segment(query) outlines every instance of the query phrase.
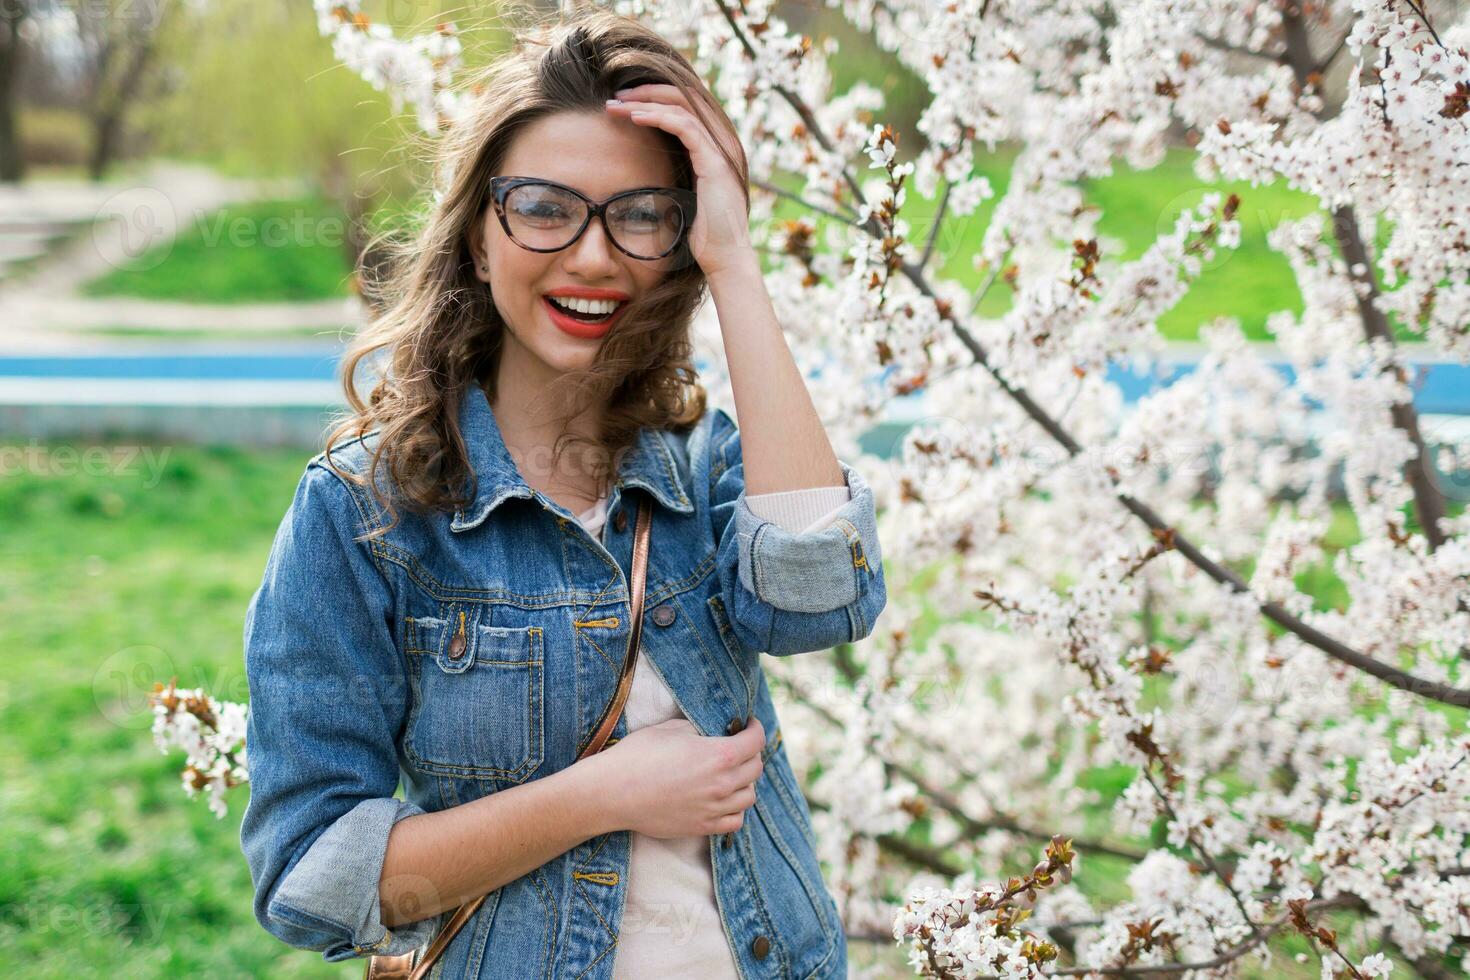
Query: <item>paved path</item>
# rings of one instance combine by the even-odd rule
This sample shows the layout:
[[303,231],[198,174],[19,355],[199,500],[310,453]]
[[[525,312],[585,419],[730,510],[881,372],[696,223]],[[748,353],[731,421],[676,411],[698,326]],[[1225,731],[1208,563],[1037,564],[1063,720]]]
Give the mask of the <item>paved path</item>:
[[[263,336],[304,327],[334,328],[360,325],[365,317],[356,298],[297,304],[193,304],[126,298],[92,298],[75,295],[79,285],[126,264],[159,243],[168,241],[204,215],[226,204],[302,194],[308,187],[297,179],[240,179],[225,177],[204,166],[170,161],[152,161],[128,174],[98,184],[77,180],[30,180],[17,184],[0,184],[0,351],[82,350],[96,345],[96,337],[78,331],[114,326],[190,330],[214,328],[235,333],[259,331]],[[33,267],[16,272],[11,262],[38,253],[44,253]],[[55,248],[56,236],[71,230],[76,237]]]
[[[342,327],[352,328],[365,321],[362,305],[355,297],[302,303],[204,304],[125,298],[94,299],[68,296],[50,297],[27,294],[0,296],[0,349],[1,353],[97,350],[99,338],[85,331],[116,327],[185,332],[218,331],[238,339],[240,335],[258,334],[262,340],[282,337],[283,332],[297,333],[302,328],[314,328],[329,336]],[[11,323],[23,328],[11,331]]]

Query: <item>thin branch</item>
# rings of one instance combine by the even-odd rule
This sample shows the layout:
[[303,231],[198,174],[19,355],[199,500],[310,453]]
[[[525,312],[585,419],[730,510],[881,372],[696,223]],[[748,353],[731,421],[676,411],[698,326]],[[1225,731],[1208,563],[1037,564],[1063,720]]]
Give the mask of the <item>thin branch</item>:
[[933,252],[941,225],[943,221],[952,189],[952,184],[946,180],[936,213],[933,219],[922,254],[918,262],[918,266],[921,270],[926,267]]
[[1426,9],[1413,0],[1404,0],[1407,4],[1420,18],[1423,22],[1425,28],[1431,35],[1440,47],[1444,49],[1444,44],[1432,25]]
[[844,215],[807,200],[799,195],[764,180],[752,179],[751,184],[785,199],[802,206],[836,221],[853,226],[858,226],[856,214]]
[[967,316],[973,316],[976,310],[1000,275],[1010,254],[1010,250],[1007,250],[993,268],[985,281],[976,292]]
[[1247,48],[1231,44],[1209,35],[1199,32],[1195,32],[1195,37],[1209,47],[1228,53],[1243,56],[1257,58],[1273,62],[1279,61],[1279,55],[1264,51]]
[[[874,834],[874,840],[881,848],[910,863],[927,869],[951,879],[959,877],[965,869],[948,860],[943,853],[943,849],[927,846],[911,841],[892,833]],[[821,811],[830,811],[830,804],[807,797],[811,809]]]

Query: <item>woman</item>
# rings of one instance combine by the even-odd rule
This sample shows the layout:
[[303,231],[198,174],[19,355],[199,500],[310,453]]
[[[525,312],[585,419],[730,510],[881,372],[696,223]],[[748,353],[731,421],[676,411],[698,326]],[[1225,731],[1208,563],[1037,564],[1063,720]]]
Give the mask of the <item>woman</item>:
[[[747,166],[733,127],[681,54],[637,22],[596,10],[576,15],[494,65],[478,83],[474,112],[444,138],[435,206],[387,287],[384,313],[346,361],[343,377],[353,414],[306,467],[245,620],[252,795],[241,828],[260,923],[278,939],[337,960],[425,945],[461,902],[490,895],[446,949],[434,977],[846,977],[846,944],[758,658],[827,648],[868,635],[886,600],[871,488],[834,454],[776,322],[748,236]],[[653,507],[643,630],[631,697],[606,749],[576,762],[615,688],[630,630],[628,579],[636,511],[645,494]],[[707,287],[717,309],[741,430],[705,400],[690,362],[689,323]],[[359,360],[381,350],[389,366],[365,404],[352,387]]]

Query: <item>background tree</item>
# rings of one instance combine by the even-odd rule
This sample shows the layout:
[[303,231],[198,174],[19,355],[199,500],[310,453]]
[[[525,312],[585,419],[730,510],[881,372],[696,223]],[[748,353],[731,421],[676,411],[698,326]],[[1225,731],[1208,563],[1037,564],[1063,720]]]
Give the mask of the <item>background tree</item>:
[[16,115],[16,108],[19,71],[22,54],[22,25],[29,13],[25,0],[8,0],[0,9],[0,181],[19,181],[23,175],[23,166]]

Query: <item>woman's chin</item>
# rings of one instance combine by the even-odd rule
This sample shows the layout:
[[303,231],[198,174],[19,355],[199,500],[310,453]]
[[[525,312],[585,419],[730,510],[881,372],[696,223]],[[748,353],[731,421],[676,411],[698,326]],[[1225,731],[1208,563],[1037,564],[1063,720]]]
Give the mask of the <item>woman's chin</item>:
[[553,372],[560,374],[584,371],[590,368],[596,360],[596,355],[599,344],[597,342],[579,341],[568,338],[555,340],[545,346],[541,352],[542,359]]

